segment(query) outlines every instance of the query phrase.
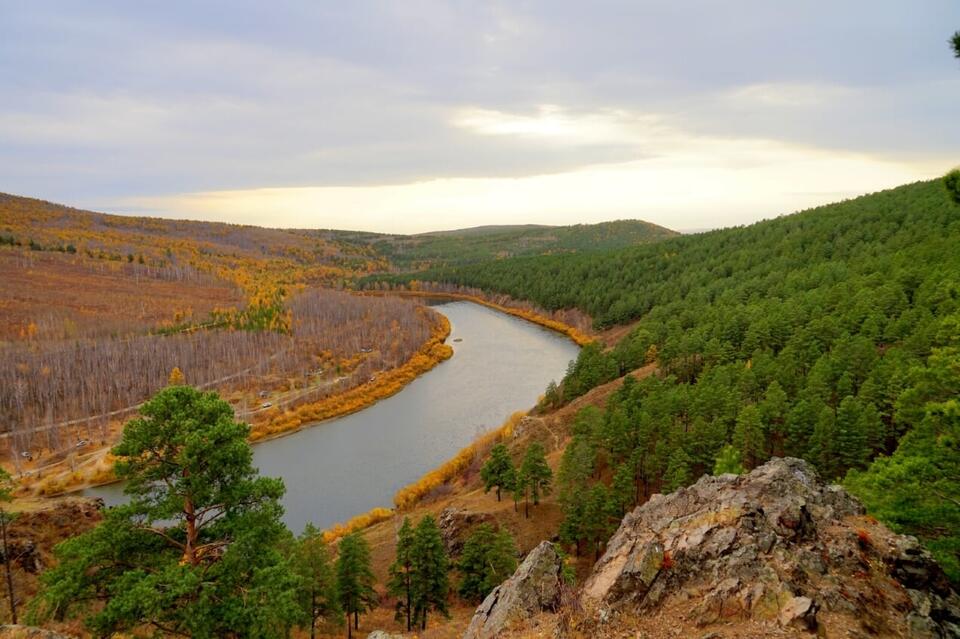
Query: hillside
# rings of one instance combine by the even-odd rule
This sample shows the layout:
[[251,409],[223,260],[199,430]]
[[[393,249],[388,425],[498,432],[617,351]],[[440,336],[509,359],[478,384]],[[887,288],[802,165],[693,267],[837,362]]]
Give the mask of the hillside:
[[678,235],[674,231],[640,220],[620,220],[611,222],[565,226],[520,225],[512,226],[487,226],[412,235],[391,235],[375,236],[327,232],[319,235],[329,240],[340,239],[363,242],[392,263],[396,271],[416,271],[432,267],[480,263],[490,260],[519,256],[599,252],[658,241]]
[[[583,476],[568,512],[573,514],[594,486],[637,504],[651,493],[682,487],[715,468],[753,468],[772,456],[787,455],[808,459],[830,480],[846,478],[861,496],[897,530],[920,536],[955,580],[960,579],[960,508],[955,501],[957,456],[950,443],[960,427],[955,403],[960,387],[960,211],[937,182],[923,182],[739,228],[665,240],[656,244],[598,254],[520,258],[435,271],[430,277],[447,284],[478,287],[533,301],[549,309],[576,307],[591,314],[599,327],[637,320],[631,332],[613,349],[587,346],[558,389],[548,389],[545,406],[558,406],[643,364],[656,363],[661,375],[622,387],[605,410],[584,421],[569,455],[580,455],[577,465],[600,469],[602,481]],[[891,464],[870,465],[877,455],[893,455]]]

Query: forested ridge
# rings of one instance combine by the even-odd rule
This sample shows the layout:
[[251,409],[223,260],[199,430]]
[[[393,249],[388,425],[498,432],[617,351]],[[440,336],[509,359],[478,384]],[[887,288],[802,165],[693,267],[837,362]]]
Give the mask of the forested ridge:
[[960,207],[949,200],[939,181],[918,183],[748,226],[683,237],[612,253],[507,260],[431,273],[432,278],[462,286],[475,286],[531,300],[549,309],[576,306],[592,314],[598,327],[638,320],[631,333],[610,351],[597,344],[584,348],[560,385],[549,387],[543,404],[556,407],[647,362],[658,363],[658,375],[639,381],[628,378],[603,411],[587,411],[578,418],[565,467],[559,480],[566,513],[564,537],[571,543],[603,541],[625,509],[652,493],[687,485],[704,473],[750,470],[776,454],[810,459],[827,479],[844,479],[888,524],[925,540],[954,579],[960,578],[960,526],[958,454],[960,370]]

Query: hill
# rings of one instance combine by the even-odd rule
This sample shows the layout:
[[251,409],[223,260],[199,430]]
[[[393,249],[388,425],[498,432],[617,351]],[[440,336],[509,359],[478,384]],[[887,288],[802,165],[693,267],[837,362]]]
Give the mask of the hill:
[[[644,364],[656,363],[660,375],[625,385],[613,395],[605,411],[584,420],[571,454],[607,473],[600,482],[586,478],[581,495],[597,484],[638,503],[653,492],[671,491],[716,468],[753,468],[772,456],[788,455],[808,459],[829,480],[846,478],[868,505],[898,531],[921,536],[954,580],[960,580],[960,506],[952,496],[960,489],[955,473],[960,457],[950,443],[960,434],[960,414],[955,401],[960,389],[960,209],[936,182],[923,182],[743,227],[669,239],[659,243],[603,253],[518,258],[438,270],[420,278],[503,293],[553,309],[576,307],[591,314],[598,327],[637,322],[616,347],[586,346],[558,388],[548,390],[544,405],[559,406]],[[879,454],[893,461],[870,465]]]
[[568,226],[511,225],[503,226],[486,226],[413,235],[362,235],[339,232],[321,233],[321,237],[331,240],[361,241],[392,263],[395,271],[417,271],[433,267],[481,263],[491,260],[520,256],[600,252],[663,240],[678,235],[673,231],[641,220],[622,220],[609,222]]

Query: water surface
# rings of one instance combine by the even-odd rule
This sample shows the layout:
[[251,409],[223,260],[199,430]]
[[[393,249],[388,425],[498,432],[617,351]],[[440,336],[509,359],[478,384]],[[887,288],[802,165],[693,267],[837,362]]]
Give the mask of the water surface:
[[[264,475],[281,477],[286,485],[284,522],[296,533],[309,521],[323,528],[378,506],[391,506],[394,492],[442,463],[482,432],[500,425],[512,412],[531,407],[551,380],[560,380],[570,359],[576,358],[577,346],[558,333],[474,303],[450,300],[433,306],[450,319],[452,332],[447,342],[455,349],[453,357],[412,382],[397,394],[359,412],[329,421],[254,446],[254,463]],[[90,489],[84,494],[103,498],[109,506],[123,500],[121,484]]]

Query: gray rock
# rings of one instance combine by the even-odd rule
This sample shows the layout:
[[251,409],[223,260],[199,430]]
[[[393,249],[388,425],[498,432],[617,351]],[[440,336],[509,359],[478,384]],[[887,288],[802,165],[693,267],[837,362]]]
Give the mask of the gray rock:
[[507,629],[513,622],[544,610],[555,610],[561,599],[562,561],[552,543],[545,541],[530,552],[511,577],[494,589],[478,607],[465,634],[463,639],[491,639]]
[[791,630],[819,631],[818,610],[849,617],[852,629],[860,626],[869,634],[907,635],[920,632],[951,638],[954,627],[960,625],[960,600],[939,567],[914,539],[897,535],[865,516],[863,506],[841,487],[824,484],[813,467],[802,459],[774,459],[745,475],[706,476],[690,486],[666,495],[657,495],[626,516],[581,590],[580,604],[597,618],[614,613],[643,614],[655,612],[663,601],[690,601],[688,618],[700,627],[747,618]]
[[374,630],[368,634],[367,639],[403,639],[404,636],[401,634],[397,634],[391,633],[381,630]]

